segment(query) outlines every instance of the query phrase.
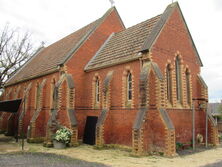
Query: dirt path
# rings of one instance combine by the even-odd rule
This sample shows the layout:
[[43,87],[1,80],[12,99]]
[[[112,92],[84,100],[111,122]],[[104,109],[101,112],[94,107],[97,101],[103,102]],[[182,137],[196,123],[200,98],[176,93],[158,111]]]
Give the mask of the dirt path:
[[[86,161],[97,162],[116,167],[148,167],[146,166],[153,167],[198,167],[208,165],[222,160],[222,148],[218,148],[201,152],[189,155],[182,156],[178,156],[173,158],[167,158],[158,156],[140,157],[141,158],[132,157],[130,152],[122,151],[117,149],[103,150],[97,150],[93,149],[93,147],[84,145],[86,146],[81,146],[76,148],[72,148],[64,150],[56,150],[56,151],[52,149],[47,150],[47,152],[55,153],[65,155],[76,158],[86,160]],[[222,167],[222,164],[219,166],[217,167]]]
[[27,152],[16,152],[14,153],[0,154],[0,167],[109,167],[102,164],[96,163],[88,162],[81,160],[76,159],[65,156],[47,153],[43,153],[35,152],[37,153]]
[[[35,152],[54,153],[71,157],[91,162],[96,162],[115,167],[148,167],[146,166],[153,167],[222,167],[222,148],[220,147],[199,152],[186,155],[180,155],[173,158],[169,158],[157,156],[135,157],[133,157],[129,151],[123,151],[118,149],[114,149],[98,150],[94,149],[93,146],[83,145],[73,148],[69,148],[61,150],[50,148],[45,148],[40,144],[29,144],[25,143],[25,150],[31,152]],[[0,152],[4,152],[15,151],[21,150],[21,147],[17,144],[11,141],[3,145],[0,141]],[[5,150],[1,148],[4,145]]]
[[18,142],[17,144],[14,139],[10,137],[5,137],[7,136],[0,135],[0,153],[11,152],[18,151],[20,150],[18,146]]

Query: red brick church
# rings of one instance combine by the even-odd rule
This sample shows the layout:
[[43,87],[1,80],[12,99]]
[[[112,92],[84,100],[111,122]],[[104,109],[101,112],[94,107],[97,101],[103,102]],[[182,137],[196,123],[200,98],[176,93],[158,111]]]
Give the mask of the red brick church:
[[[206,107],[208,96],[207,87],[200,74],[200,69],[203,65],[178,3],[169,4],[163,13],[129,28],[125,27],[115,7],[108,10],[102,17],[73,33],[49,46],[41,49],[17,72],[8,80],[1,101],[23,99],[17,114],[2,112],[0,118],[0,131],[7,133],[17,128],[20,135],[23,130],[30,141],[41,140],[50,143],[51,136],[60,124],[73,130],[71,143],[75,144],[81,140],[85,143],[101,146],[105,144],[118,144],[130,146],[135,153],[140,153],[154,151],[162,152],[166,155],[171,155],[175,153],[176,142],[185,143],[190,143],[192,139],[193,127],[192,121],[194,117],[195,136],[202,133],[205,141]],[[208,115],[208,143],[218,144],[217,131],[214,120]],[[195,115],[193,116],[192,106],[194,106]],[[17,118],[18,126],[14,123]]]

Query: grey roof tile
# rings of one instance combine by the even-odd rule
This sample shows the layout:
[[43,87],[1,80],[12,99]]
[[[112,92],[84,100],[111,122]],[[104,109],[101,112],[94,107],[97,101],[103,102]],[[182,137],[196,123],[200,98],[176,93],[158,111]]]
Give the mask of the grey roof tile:
[[106,43],[96,54],[90,62],[85,68],[86,71],[101,68],[112,65],[128,61],[134,60],[141,56],[142,55],[137,55],[140,50],[145,40],[150,33],[153,28],[159,20],[161,15],[157,16],[152,18],[122,31],[114,34]]
[[[22,67],[7,81],[6,86],[8,86],[20,82],[31,79],[31,78],[38,77],[51,72],[55,72],[58,66],[63,64],[66,63],[73,54],[89,36],[105,19],[112,11],[116,11],[116,7],[112,7],[99,19],[89,24],[73,33],[58,41],[47,47],[42,49],[35,55]],[[119,17],[123,27],[125,28],[125,27],[120,17]],[[118,11],[117,14],[118,16]]]
[[6,84],[6,86],[11,84],[16,83],[22,80],[30,78],[49,71],[49,70],[56,69],[57,67],[64,59],[71,50],[75,47],[77,47],[79,41],[84,37],[86,33],[92,30],[96,25],[98,21],[99,20],[97,20],[75,32],[62,39],[43,49],[34,57],[11,78],[10,78]]

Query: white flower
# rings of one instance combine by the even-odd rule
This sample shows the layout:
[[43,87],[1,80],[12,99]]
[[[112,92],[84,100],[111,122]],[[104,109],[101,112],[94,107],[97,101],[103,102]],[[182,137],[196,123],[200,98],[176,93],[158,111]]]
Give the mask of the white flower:
[[72,133],[71,130],[67,129],[69,128],[64,127],[56,131],[56,133],[54,139],[60,142],[67,143],[69,143],[71,138]]

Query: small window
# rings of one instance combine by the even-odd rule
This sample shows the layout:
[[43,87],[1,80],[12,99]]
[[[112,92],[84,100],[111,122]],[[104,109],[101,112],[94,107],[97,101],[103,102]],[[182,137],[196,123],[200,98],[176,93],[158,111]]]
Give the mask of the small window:
[[181,69],[180,64],[180,60],[178,55],[176,58],[175,65],[176,70],[175,68],[176,72],[176,90],[177,100],[180,104],[182,100],[182,96],[181,83],[181,71],[180,67]]
[[170,64],[168,64],[167,67],[166,72],[167,86],[167,98],[170,103],[172,103],[172,86],[171,71]]
[[132,75],[130,72],[127,77],[127,98],[129,101],[132,100]]
[[57,99],[53,99],[57,96],[53,93],[56,93],[54,91],[56,82],[54,78],[51,83],[51,108],[56,108],[57,106]]
[[186,74],[185,72],[186,76],[186,88],[187,98],[187,102],[190,106],[191,93],[190,95],[191,92],[190,91],[190,74],[187,68],[186,70]]
[[99,93],[100,95],[99,88],[99,80],[97,77],[96,81],[95,85],[96,83],[95,88],[95,96],[96,102],[97,104],[100,100],[100,98]]
[[39,107],[40,99],[40,86],[41,85],[37,84],[36,89],[36,103],[34,104],[36,104],[35,108],[37,109]]

